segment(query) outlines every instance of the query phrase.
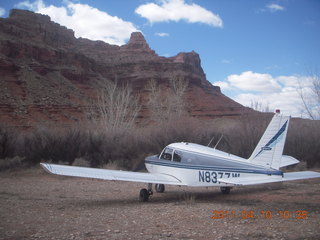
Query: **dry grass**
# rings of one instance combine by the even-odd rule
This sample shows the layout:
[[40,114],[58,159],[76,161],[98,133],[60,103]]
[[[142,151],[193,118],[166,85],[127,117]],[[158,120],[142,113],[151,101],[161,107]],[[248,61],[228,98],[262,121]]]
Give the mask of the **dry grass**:
[[[148,127],[139,127],[126,130],[118,129],[107,130],[102,132],[89,127],[77,127],[66,129],[40,128],[18,134],[10,129],[0,129],[0,150],[2,159],[12,159],[0,162],[6,168],[20,164],[14,156],[20,156],[24,163],[37,164],[41,161],[50,161],[54,163],[63,162],[67,164],[100,167],[110,164],[117,168],[128,169],[135,169],[143,163],[145,157],[150,155],[157,154],[167,145],[173,142],[192,142],[207,145],[213,137],[214,139],[210,146],[214,146],[223,134],[223,137],[217,148],[245,158],[249,157],[270,120],[270,116],[259,115],[255,116],[244,116],[238,119],[217,119],[210,121],[205,121],[184,117],[165,122]],[[302,169],[320,166],[320,160],[320,140],[320,121],[300,120],[293,120],[289,128],[284,154],[292,156],[303,162],[296,167]]]

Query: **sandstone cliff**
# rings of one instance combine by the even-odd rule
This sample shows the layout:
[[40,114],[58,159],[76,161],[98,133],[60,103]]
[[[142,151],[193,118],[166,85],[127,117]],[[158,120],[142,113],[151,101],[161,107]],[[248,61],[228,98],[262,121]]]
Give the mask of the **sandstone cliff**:
[[121,82],[129,82],[133,88],[135,94],[139,95],[142,108],[138,119],[149,119],[147,101],[148,92],[146,85],[150,79],[156,80],[164,89],[169,88],[169,81],[174,77],[181,77],[190,83],[185,98],[188,113],[192,116],[200,118],[210,118],[222,116],[235,116],[249,110],[222,94],[219,88],[208,82],[202,68],[199,55],[195,52],[181,53],[173,57],[160,57],[149,47],[142,34],[138,32],[132,34],[128,43],[122,46],[111,45],[101,41],[93,41],[74,37],[74,32],[51,21],[50,17],[23,10],[12,10],[9,18],[0,18],[0,122],[18,126],[32,126],[42,123],[70,124],[85,119],[88,108],[96,103],[97,84],[105,79]]

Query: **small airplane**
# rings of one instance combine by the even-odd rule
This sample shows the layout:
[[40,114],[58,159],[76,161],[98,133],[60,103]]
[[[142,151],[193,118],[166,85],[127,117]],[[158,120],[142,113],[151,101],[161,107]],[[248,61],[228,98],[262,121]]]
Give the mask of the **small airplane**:
[[148,201],[149,197],[153,194],[152,185],[154,183],[156,192],[164,192],[165,188],[165,184],[182,186],[201,187],[208,187],[215,186],[220,187],[222,193],[228,194],[233,186],[242,185],[251,185],[314,178],[320,178],[320,173],[311,171],[291,172],[285,173],[279,169],[283,167],[299,163],[298,160],[290,156],[283,155],[283,150],[289,124],[290,117],[281,115],[279,110],[277,110],[259,142],[252,154],[248,159],[243,158],[206,146],[187,142],[173,143],[165,147],[159,155],[150,156],[145,158],[145,166],[149,173],[79,167],[41,163],[41,166],[47,171],[54,174],[68,176],[100,179],[105,180],[115,180],[147,183],[148,187],[140,190],[139,201]]

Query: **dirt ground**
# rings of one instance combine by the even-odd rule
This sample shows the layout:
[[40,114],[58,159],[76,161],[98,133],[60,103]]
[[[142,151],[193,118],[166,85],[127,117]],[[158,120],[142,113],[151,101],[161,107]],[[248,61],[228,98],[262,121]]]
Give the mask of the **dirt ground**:
[[39,168],[0,173],[0,239],[320,239],[320,179],[278,184],[234,188],[229,195],[223,195],[218,188],[190,188],[174,186],[166,186],[166,193],[155,193],[147,203],[139,203],[138,198],[138,193],[146,184],[122,182],[104,181],[57,176],[46,173]]

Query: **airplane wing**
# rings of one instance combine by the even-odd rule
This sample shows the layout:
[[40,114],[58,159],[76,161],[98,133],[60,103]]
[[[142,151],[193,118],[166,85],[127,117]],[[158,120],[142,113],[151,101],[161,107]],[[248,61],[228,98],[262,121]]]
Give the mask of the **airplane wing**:
[[275,176],[259,175],[251,177],[246,177],[240,178],[242,177],[236,178],[222,178],[218,179],[219,182],[224,183],[235,185],[252,185],[268,183],[280,182],[298,180],[314,178],[318,178],[320,177],[320,173],[311,171],[303,171],[299,172],[294,172],[284,173],[283,177],[281,176]]
[[117,180],[124,181],[139,182],[161,184],[184,185],[186,185],[178,179],[172,176],[164,174],[159,174],[145,173],[125,171],[116,170],[112,170],[92,168],[79,167],[60,165],[44,163],[40,163],[43,168],[48,172],[54,174],[68,176],[90,178],[106,180]]

